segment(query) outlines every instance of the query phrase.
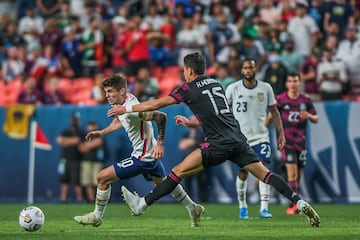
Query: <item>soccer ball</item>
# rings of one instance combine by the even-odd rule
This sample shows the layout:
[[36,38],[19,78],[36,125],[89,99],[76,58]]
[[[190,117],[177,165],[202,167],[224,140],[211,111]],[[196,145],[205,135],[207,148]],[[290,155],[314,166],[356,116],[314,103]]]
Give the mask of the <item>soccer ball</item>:
[[19,217],[19,225],[27,231],[32,232],[37,231],[41,228],[44,223],[45,218],[44,215],[43,211],[39,208],[34,206],[28,206],[21,211]]

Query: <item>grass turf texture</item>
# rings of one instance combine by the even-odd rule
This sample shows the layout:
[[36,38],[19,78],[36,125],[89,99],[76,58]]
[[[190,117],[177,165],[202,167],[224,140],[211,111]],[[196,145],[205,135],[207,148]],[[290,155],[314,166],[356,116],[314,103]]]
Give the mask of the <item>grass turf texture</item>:
[[76,240],[86,239],[95,240],[100,239],[109,240],[114,239],[118,240],[123,239],[209,239],[243,239],[247,240],[256,239],[329,239],[335,240],[350,239],[360,239],[360,205],[313,205],[321,217],[321,228],[312,228],[304,215],[285,216],[286,205],[270,205],[273,216],[273,219],[258,219],[258,205],[249,206],[250,220],[238,220],[238,205],[216,204],[204,204],[206,211],[202,218],[200,227],[192,229],[190,225],[190,220],[187,212],[181,204],[154,204],[144,215],[137,217],[130,216],[128,207],[124,204],[113,204],[107,206],[104,222],[100,227],[84,226],[78,224],[73,220],[73,216],[90,212],[93,208],[93,204],[34,204],[43,210],[45,214],[45,225],[37,232],[27,232],[18,226],[18,215],[25,204],[0,204],[0,240],[7,240],[27,239]]

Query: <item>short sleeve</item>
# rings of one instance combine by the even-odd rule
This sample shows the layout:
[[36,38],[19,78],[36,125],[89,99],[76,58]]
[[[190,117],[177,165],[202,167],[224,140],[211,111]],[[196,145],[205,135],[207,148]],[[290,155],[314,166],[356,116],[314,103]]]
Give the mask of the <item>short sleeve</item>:
[[169,96],[173,97],[177,102],[178,103],[183,103],[181,102],[188,104],[191,102],[191,93],[189,85],[186,83],[183,84],[183,85],[175,89]]

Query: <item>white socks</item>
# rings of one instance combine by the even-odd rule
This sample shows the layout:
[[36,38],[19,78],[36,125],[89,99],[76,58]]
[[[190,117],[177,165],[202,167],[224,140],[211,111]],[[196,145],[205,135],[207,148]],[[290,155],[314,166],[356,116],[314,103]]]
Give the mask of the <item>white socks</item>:
[[247,180],[241,180],[237,175],[236,178],[236,187],[238,199],[239,204],[239,208],[247,208],[246,197],[247,184]]
[[265,183],[261,181],[259,181],[259,185],[260,201],[261,205],[260,207],[260,211],[264,210],[264,209],[268,210],[269,201],[270,195],[270,185]]
[[107,204],[110,198],[111,192],[111,185],[109,188],[105,190],[101,190],[97,188],[95,204],[95,209],[93,213],[95,214],[98,219],[102,218]]
[[180,202],[184,205],[185,205],[188,210],[191,211],[194,209],[195,205],[195,204],[193,201],[185,191],[182,186],[183,185],[178,184],[175,189],[171,192],[171,196],[175,198],[178,202]]

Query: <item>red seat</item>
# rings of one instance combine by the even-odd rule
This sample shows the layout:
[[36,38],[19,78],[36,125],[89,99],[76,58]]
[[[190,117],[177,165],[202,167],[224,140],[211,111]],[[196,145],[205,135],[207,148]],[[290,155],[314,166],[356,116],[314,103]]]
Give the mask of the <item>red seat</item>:
[[75,78],[77,79],[73,79],[73,83],[72,85],[75,91],[82,90],[82,89],[86,89],[90,90],[92,88],[94,84],[94,80],[91,78]]
[[90,99],[91,99],[91,91],[87,89],[81,89],[83,90],[73,91],[69,97],[70,97],[70,102],[74,104],[84,104],[82,103]]

